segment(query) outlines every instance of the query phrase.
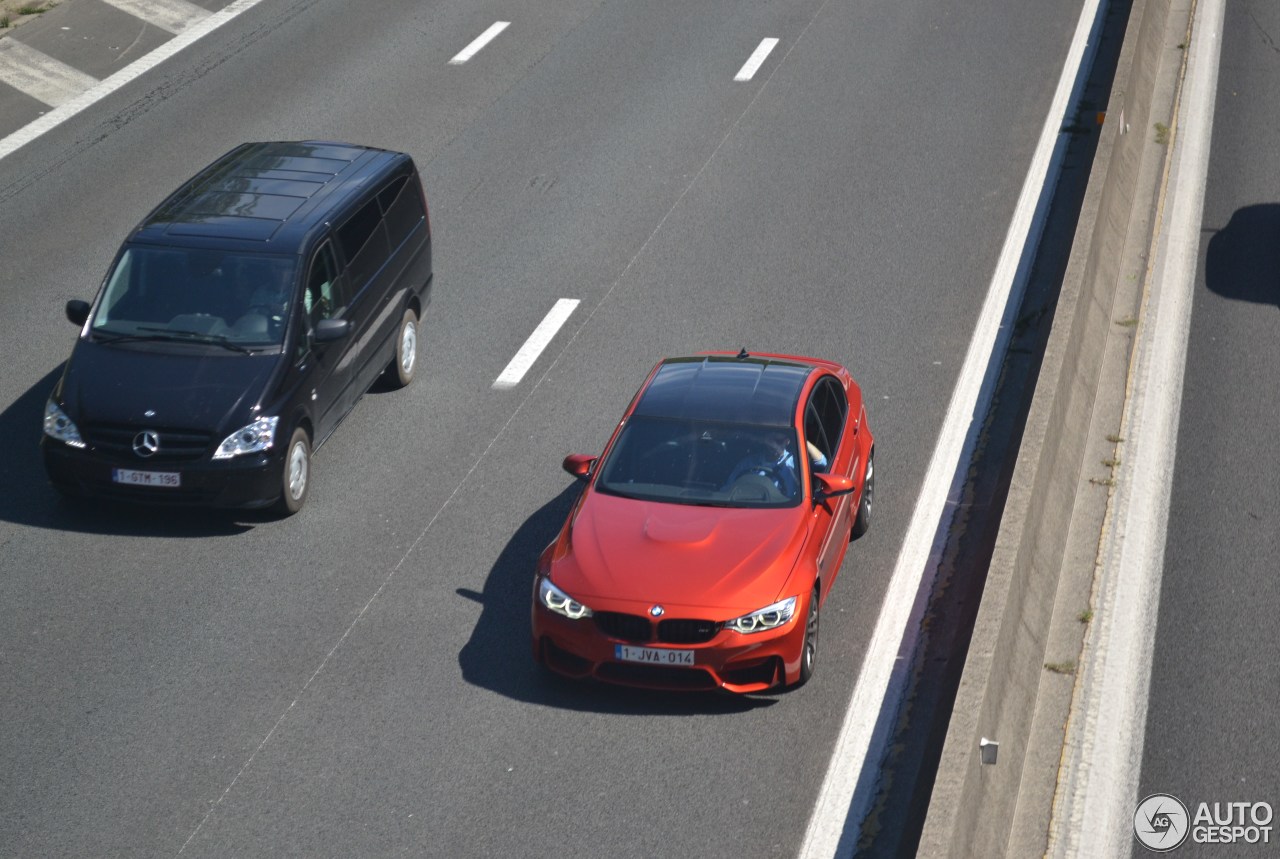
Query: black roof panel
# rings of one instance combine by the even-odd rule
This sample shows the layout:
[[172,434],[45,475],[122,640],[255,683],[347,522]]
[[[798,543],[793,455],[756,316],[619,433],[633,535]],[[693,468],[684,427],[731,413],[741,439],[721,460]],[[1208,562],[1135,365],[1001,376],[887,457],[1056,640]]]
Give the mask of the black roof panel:
[[761,425],[790,426],[806,379],[814,370],[810,366],[773,359],[700,356],[688,358],[669,359],[663,363],[646,389],[633,414],[640,416],[726,421]]
[[293,253],[299,252],[307,234],[328,218],[362,187],[397,164],[408,164],[408,155],[344,143],[305,142],[244,143],[205,168],[156,207],[132,233],[132,240],[161,244],[188,243],[194,238],[199,246],[260,250]]

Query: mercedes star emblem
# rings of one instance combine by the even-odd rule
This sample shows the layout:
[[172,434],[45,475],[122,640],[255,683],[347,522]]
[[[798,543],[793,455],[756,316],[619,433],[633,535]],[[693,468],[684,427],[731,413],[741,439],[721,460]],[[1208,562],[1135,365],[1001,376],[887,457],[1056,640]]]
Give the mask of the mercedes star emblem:
[[132,446],[134,451],[139,457],[148,458],[155,454],[159,449],[160,444],[158,433],[152,430],[146,430],[138,433],[134,438]]

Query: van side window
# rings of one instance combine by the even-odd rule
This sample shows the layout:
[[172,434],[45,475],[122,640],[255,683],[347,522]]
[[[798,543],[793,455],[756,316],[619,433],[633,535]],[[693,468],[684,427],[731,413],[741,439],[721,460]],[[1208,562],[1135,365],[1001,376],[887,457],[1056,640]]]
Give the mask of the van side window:
[[319,321],[335,316],[340,310],[341,295],[338,285],[338,268],[333,248],[329,242],[325,242],[317,251],[309,270],[303,296],[303,305],[313,327]]
[[406,174],[396,178],[377,195],[384,216],[391,248],[398,248],[425,219],[425,211],[421,195]]
[[337,229],[337,238],[348,264],[348,273],[352,295],[357,295],[389,257],[389,248],[378,202],[376,198],[370,200]]

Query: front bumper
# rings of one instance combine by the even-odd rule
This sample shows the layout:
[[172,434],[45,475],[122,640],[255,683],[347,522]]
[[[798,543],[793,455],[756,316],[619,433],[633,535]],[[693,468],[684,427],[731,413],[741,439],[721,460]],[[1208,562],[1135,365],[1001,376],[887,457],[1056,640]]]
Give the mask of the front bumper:
[[[532,612],[533,652],[536,659],[557,673],[577,679],[592,678],[611,683],[658,690],[723,690],[740,694],[762,692],[798,680],[804,637],[804,621],[807,603],[800,605],[790,621],[777,629],[747,634],[721,629],[705,642],[689,644],[616,638],[605,633],[592,617],[573,620],[550,611],[537,600],[536,589]],[[663,650],[692,650],[694,662],[692,666],[661,665],[624,661],[616,656],[619,644]],[[629,613],[643,618],[643,610],[632,607]],[[663,619],[682,620],[682,616],[671,614]]]
[[[159,462],[112,457],[93,450],[74,448],[45,435],[41,440],[42,456],[50,482],[62,492],[69,495],[132,503],[230,508],[258,508],[273,504],[281,495],[284,451],[278,448],[225,461],[216,461],[206,458]],[[180,474],[178,487],[138,486],[119,483],[112,479],[115,469],[172,473]]]

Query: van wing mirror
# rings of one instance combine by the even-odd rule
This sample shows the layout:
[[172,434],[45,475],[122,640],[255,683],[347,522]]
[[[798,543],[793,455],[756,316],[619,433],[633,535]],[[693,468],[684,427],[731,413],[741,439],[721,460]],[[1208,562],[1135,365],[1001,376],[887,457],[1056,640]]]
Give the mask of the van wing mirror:
[[562,466],[566,472],[580,480],[586,480],[597,458],[593,456],[584,454],[571,454],[563,460]]
[[68,320],[78,326],[83,326],[87,320],[90,310],[90,306],[89,302],[82,300],[74,299],[67,301],[65,308],[65,313]]
[[342,339],[349,334],[351,326],[351,320],[332,318],[320,320],[316,325],[314,332],[314,341],[320,343],[331,342]]

